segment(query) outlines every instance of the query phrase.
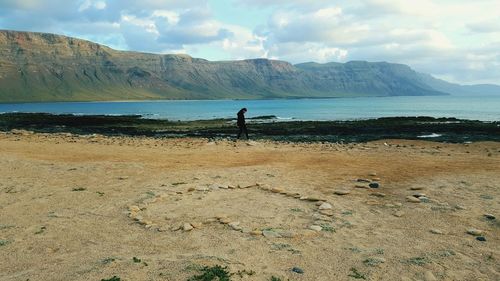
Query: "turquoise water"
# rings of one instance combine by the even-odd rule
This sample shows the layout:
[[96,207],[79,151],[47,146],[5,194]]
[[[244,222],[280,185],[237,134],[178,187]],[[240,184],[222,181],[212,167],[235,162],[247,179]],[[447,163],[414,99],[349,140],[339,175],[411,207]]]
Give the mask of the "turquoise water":
[[42,112],[58,114],[103,115],[141,115],[146,118],[177,120],[192,120],[222,118],[234,118],[238,110],[243,107],[248,108],[247,118],[266,115],[274,115],[283,120],[347,120],[399,116],[457,117],[455,118],[489,121],[500,121],[500,96],[475,96],[471,97],[455,96],[425,96],[423,97],[374,97],[352,98],[318,99],[257,100],[163,101],[95,102],[28,103],[8,104],[0,104],[0,112]]

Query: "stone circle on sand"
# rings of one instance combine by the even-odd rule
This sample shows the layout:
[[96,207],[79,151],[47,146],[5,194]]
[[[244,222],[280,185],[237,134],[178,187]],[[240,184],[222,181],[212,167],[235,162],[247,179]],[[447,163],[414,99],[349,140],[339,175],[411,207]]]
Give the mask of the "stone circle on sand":
[[161,232],[176,231],[186,232],[195,231],[199,229],[217,227],[233,231],[237,231],[250,236],[263,236],[267,238],[288,238],[314,236],[319,233],[333,221],[333,205],[323,198],[316,196],[310,196],[275,187],[271,187],[257,183],[248,185],[209,184],[185,187],[181,189],[166,189],[160,192],[152,192],[145,198],[139,199],[135,205],[128,206],[128,217],[145,228]]

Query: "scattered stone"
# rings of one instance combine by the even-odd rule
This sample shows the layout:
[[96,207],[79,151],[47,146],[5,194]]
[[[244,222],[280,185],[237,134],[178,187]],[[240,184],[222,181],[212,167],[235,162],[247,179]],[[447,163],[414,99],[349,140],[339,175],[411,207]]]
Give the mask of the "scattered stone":
[[413,196],[417,198],[423,197],[427,196],[423,193],[417,192],[418,193],[414,193]]
[[489,220],[495,220],[496,218],[494,215],[490,214],[484,214],[484,217]]
[[228,227],[229,226],[235,230],[240,230],[243,228],[239,226],[240,224],[240,222],[236,221],[237,222],[232,222],[228,223]]
[[427,281],[437,281],[437,279],[433,274],[431,271],[426,271],[424,274],[424,280]]
[[187,223],[184,223],[183,226],[183,230],[186,231],[190,231],[194,228],[191,224]]
[[296,237],[296,234],[290,231],[281,231],[278,233],[282,236],[280,237],[287,238],[292,238]]
[[377,182],[373,182],[369,184],[369,187],[372,188],[379,188],[380,186],[381,185]]
[[431,233],[440,235],[444,234],[441,230],[437,229],[431,229],[430,231]]
[[384,193],[378,192],[373,192],[369,194],[372,196],[381,197],[385,197],[386,195]]
[[183,226],[181,225],[177,226],[172,227],[171,231],[172,230],[173,231],[177,231],[181,229],[182,229]]
[[263,232],[259,230],[254,230],[250,231],[250,234],[254,236],[259,236],[263,234]]
[[356,184],[355,187],[356,188],[360,188],[367,189],[370,187],[367,185]]
[[379,181],[382,179],[378,177],[374,177],[370,180],[375,181]]
[[402,217],[405,213],[402,211],[396,211],[393,215],[397,217]]
[[191,224],[193,227],[198,229],[202,227],[202,223],[200,222],[192,222]]
[[455,208],[455,209],[460,210],[466,210],[468,209],[464,206],[460,205],[456,205]]
[[271,192],[276,193],[280,193],[284,192],[284,190],[279,188],[273,188],[272,187]]
[[187,192],[190,192],[195,191],[195,188],[193,187],[189,187],[187,190]]
[[430,201],[431,200],[427,197],[423,196],[418,198],[421,202],[425,203],[429,203]]
[[377,173],[373,172],[368,174],[370,175],[368,176],[372,177],[377,176]]
[[407,196],[406,199],[408,202],[415,203],[420,203],[420,199],[413,196]]
[[272,230],[264,230],[263,232],[262,230],[262,235],[267,238],[281,238],[281,235],[279,233]]
[[483,242],[486,242],[486,238],[483,236],[478,236],[477,235],[476,240]]
[[420,190],[425,189],[423,187],[419,186],[414,186],[409,188],[411,189],[409,190]]
[[165,232],[169,230],[169,227],[167,226],[162,226],[157,229],[159,232]]
[[474,236],[481,236],[483,233],[483,231],[478,229],[472,228],[470,229],[469,230],[468,228],[467,233]]
[[312,225],[308,228],[315,231],[322,231],[322,227],[318,225]]
[[129,207],[129,211],[132,212],[139,212],[140,210],[140,208],[138,206],[134,205],[130,206]]
[[357,182],[363,182],[370,183],[371,181],[369,179],[359,178],[358,177]]
[[142,221],[143,219],[143,217],[139,215],[137,215],[133,217],[134,220],[138,222]]
[[236,186],[232,185],[228,185],[228,189],[236,189]]
[[350,191],[348,190],[338,190],[334,191],[334,194],[339,195],[345,195],[350,194]]
[[197,192],[198,191],[200,191],[204,192],[209,191],[209,188],[205,186],[200,186],[196,187]]
[[304,272],[301,268],[297,267],[293,267],[292,269],[292,273],[293,272],[300,274],[303,274]]
[[319,207],[319,210],[328,210],[332,209],[332,205],[326,202],[322,203]]
[[225,214],[217,214],[215,217],[215,218],[220,220],[221,219],[229,217]]
[[225,217],[221,218],[218,220],[223,224],[227,224],[231,223],[231,220],[229,218]]
[[333,210],[319,210],[319,213],[323,215],[328,216],[330,217],[334,215]]

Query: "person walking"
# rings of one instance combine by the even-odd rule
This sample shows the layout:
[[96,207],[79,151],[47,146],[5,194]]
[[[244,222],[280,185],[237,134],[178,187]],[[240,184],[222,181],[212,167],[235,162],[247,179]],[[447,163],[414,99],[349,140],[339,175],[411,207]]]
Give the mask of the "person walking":
[[237,114],[237,125],[239,129],[239,133],[238,134],[237,139],[240,139],[242,133],[244,132],[246,136],[247,141],[248,139],[248,133],[246,125],[245,117],[244,115],[247,111],[247,109],[246,108],[242,108]]

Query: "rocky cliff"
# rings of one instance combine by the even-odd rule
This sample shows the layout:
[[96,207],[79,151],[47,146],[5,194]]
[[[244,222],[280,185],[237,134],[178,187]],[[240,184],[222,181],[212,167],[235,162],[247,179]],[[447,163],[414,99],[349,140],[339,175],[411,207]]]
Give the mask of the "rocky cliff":
[[405,65],[385,63],[373,63],[358,61],[343,64],[337,63],[320,64],[308,63],[295,65],[282,61],[263,59],[257,59],[234,61],[211,61],[195,58],[185,55],[163,55],[113,50],[105,46],[83,40],[53,34],[9,31],[0,31],[0,102],[121,100],[134,99],[228,99],[319,97],[414,95],[441,95],[446,93],[436,90],[425,83],[420,75]]

